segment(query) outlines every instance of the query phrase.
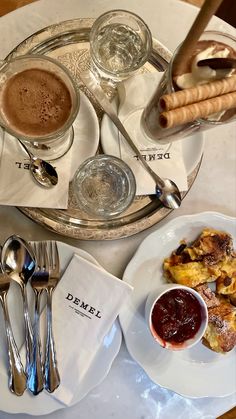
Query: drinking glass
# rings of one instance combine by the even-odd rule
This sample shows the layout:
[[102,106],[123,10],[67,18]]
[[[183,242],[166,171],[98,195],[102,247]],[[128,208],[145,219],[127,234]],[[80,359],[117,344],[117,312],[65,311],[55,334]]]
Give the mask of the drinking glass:
[[[33,154],[40,158],[48,160],[55,160],[63,156],[69,149],[73,143],[74,133],[72,125],[78,113],[80,100],[78,91],[76,85],[67,69],[57,61],[48,57],[34,54],[36,55],[26,55],[15,58],[8,61],[3,61],[0,70],[0,125],[4,127],[8,132],[22,141]],[[27,90],[27,85],[20,81],[18,98],[20,105],[33,115],[33,108],[37,109],[40,115],[40,122],[38,126],[38,134],[36,128],[33,136],[27,130],[27,124],[24,115],[17,114],[14,103],[10,104],[15,113],[12,119],[9,113],[7,114],[4,105],[7,96],[4,92],[16,75],[18,76],[26,70],[39,70],[37,78],[37,87],[35,92],[33,88]],[[52,84],[45,88],[41,92],[40,88],[45,86],[45,82],[40,77],[40,71],[50,73],[51,77],[60,82],[69,99],[69,104],[62,100],[60,91],[53,92],[55,102],[50,95],[48,90],[53,90]],[[58,109],[63,108],[63,105],[68,108],[63,110],[67,116],[61,123],[55,122],[55,128],[50,129],[47,133],[47,128],[43,128],[43,132],[40,126],[45,127],[45,121],[49,118],[54,118],[54,122],[58,120]],[[33,103],[32,108],[27,107],[27,92],[30,96],[29,100]],[[21,127],[16,123],[12,121],[20,121]],[[30,76],[28,76],[27,83],[30,83]],[[9,97],[9,101],[13,99]]]
[[[159,118],[161,111],[159,104],[159,100],[162,95],[174,92],[177,88],[174,84],[172,75],[173,65],[178,49],[177,49],[174,54],[171,61],[151,99],[144,109],[141,118],[141,128],[145,136],[161,144],[167,144],[190,135],[197,130],[202,131],[230,122],[236,119],[236,109],[230,111],[230,117],[227,119],[223,119],[217,120],[217,116],[214,115],[207,119],[200,119],[171,128],[162,128],[159,123]],[[215,41],[227,45],[235,50],[235,58],[236,56],[236,38],[230,35],[216,31],[205,31],[199,41]],[[184,60],[187,57],[183,57]]]
[[132,171],[126,163],[122,160],[113,156],[102,154],[89,158],[82,163],[75,174],[73,181],[73,188],[79,208],[89,215],[98,219],[108,219],[117,216],[126,210],[132,204],[136,191],[136,183],[134,175]]
[[113,10],[103,14],[96,19],[91,29],[90,36],[91,69],[95,76],[101,83],[104,82],[112,86],[134,74],[148,59],[152,48],[152,38],[150,30],[144,21],[137,15],[128,11],[122,10]]

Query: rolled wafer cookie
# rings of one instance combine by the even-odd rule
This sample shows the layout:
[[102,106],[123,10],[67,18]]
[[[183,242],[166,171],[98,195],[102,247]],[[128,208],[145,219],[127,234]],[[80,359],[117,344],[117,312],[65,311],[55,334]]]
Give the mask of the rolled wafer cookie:
[[212,114],[229,109],[236,108],[236,91],[227,94],[212,98],[199,102],[185,106],[172,110],[166,112],[162,112],[159,117],[159,123],[162,128],[170,128],[190,122],[192,122],[200,118],[205,118]]
[[215,97],[231,92],[236,91],[236,75],[231,76],[217,81],[213,81],[202,85],[199,85],[193,88],[186,89],[168,94],[161,96],[160,101],[160,106],[163,111],[167,111],[198,102],[205,100],[209,98]]

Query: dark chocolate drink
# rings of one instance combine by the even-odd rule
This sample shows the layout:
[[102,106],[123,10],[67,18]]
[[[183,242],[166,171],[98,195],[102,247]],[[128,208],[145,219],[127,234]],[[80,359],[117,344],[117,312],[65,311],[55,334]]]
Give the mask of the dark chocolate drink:
[[64,82],[54,73],[38,68],[32,68],[20,72],[14,75],[7,80],[3,87],[1,98],[2,112],[8,124],[14,131],[19,132],[19,135],[37,137],[45,136],[57,131],[62,128],[70,116],[72,107],[72,101],[70,93]]

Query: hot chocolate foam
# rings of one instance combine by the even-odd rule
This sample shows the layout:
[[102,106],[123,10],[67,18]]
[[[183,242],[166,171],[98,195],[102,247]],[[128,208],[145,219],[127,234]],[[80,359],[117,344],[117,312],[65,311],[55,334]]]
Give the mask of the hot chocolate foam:
[[21,134],[28,136],[43,136],[57,131],[63,126],[70,116],[72,106],[72,102],[69,90],[61,79],[56,75],[43,69],[32,68],[21,72],[11,77],[6,83],[3,89],[2,96],[2,109],[10,127]]

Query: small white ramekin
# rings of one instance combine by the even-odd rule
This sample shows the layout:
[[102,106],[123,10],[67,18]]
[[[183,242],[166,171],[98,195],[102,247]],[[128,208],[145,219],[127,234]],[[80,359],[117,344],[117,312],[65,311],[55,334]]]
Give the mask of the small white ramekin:
[[[191,347],[197,344],[202,338],[206,330],[208,323],[208,312],[207,307],[205,302],[199,293],[192,288],[176,284],[163,284],[149,294],[145,306],[145,316],[147,323],[148,327],[153,338],[157,342],[163,347],[174,351],[186,349]],[[194,295],[200,304],[202,321],[199,329],[196,333],[192,338],[188,339],[182,343],[173,343],[163,340],[157,333],[154,328],[152,324],[152,313],[155,305],[161,296],[174,289],[185,290]]]

